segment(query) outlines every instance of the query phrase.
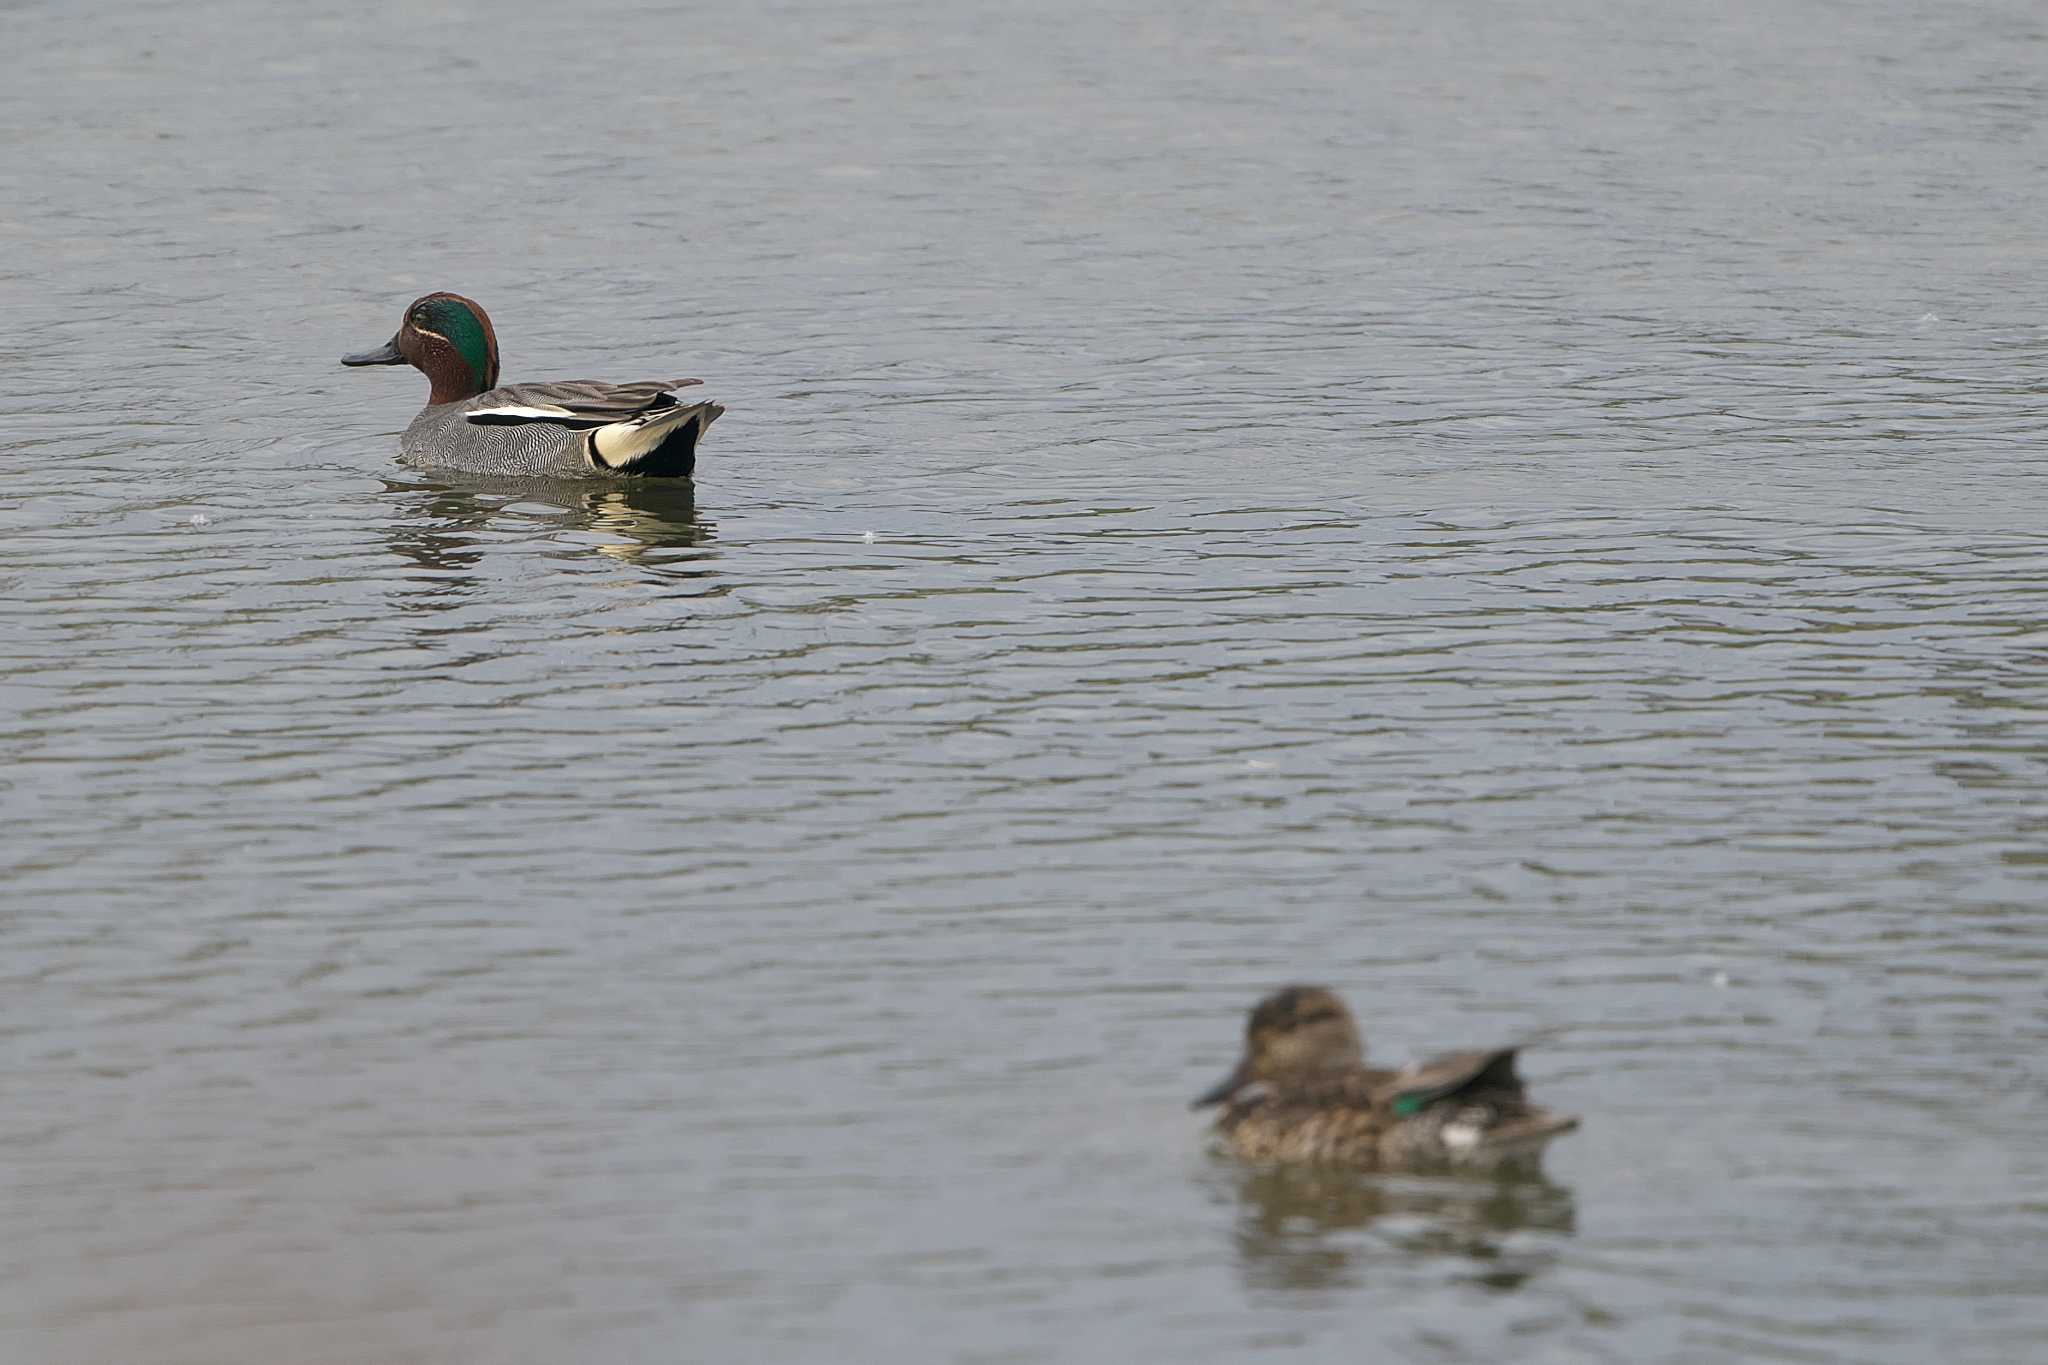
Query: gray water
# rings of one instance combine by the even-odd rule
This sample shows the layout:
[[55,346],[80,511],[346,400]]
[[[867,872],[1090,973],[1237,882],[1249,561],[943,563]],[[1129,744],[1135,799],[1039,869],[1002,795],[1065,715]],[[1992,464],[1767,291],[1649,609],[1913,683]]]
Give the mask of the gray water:
[[[2048,401],[2048,17],[2036,3],[888,4],[207,6],[0,4],[0,981],[0,1360],[35,1365],[316,1365],[720,1361],[2013,1361],[2048,1357],[2048,942]],[[1522,1036],[1536,1096],[1586,1117],[1533,1181],[1384,1180],[1238,1168],[1183,1106],[1230,1062],[1251,1001],[1300,978],[1345,990],[1382,1059]],[[397,467],[394,437],[426,395],[417,373],[339,369],[436,287],[491,308],[510,379],[696,373],[723,403],[695,488],[471,484]]]

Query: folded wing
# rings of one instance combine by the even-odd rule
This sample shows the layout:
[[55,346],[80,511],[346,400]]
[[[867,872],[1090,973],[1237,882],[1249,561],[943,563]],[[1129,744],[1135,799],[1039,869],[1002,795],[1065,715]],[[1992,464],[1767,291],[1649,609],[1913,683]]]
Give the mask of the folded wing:
[[545,382],[503,386],[476,397],[462,413],[468,422],[481,425],[528,423],[546,423],[578,429],[601,427],[679,404],[672,391],[701,383],[697,378],[618,383],[590,380]]
[[1510,1102],[1517,1107],[1525,1101],[1525,1091],[1515,1066],[1518,1048],[1510,1047],[1449,1054],[1403,1068],[1383,1087],[1379,1099],[1397,1116],[1411,1115],[1442,1099],[1459,1096]]

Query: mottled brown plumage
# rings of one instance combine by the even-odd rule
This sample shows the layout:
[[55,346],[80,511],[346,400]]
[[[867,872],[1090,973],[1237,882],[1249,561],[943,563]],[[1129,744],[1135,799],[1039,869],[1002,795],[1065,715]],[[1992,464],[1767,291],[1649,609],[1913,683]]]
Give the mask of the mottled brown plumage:
[[1492,1167],[1535,1156],[1548,1140],[1577,1126],[1578,1119],[1530,1105],[1515,1067],[1515,1047],[1448,1054],[1395,1071],[1367,1067],[1362,1039],[1349,1011],[1335,994],[1321,987],[1295,986],[1278,991],[1255,1006],[1247,1025],[1244,1057],[1229,1077],[1195,1103],[1225,1105],[1216,1127],[1234,1153],[1249,1160],[1336,1163],[1371,1169],[1431,1167]]

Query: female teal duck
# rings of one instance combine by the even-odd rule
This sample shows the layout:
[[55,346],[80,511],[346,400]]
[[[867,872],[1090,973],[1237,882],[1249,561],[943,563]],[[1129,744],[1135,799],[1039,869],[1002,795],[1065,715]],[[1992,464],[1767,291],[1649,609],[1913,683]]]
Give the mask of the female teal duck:
[[494,330],[481,305],[461,296],[441,291],[414,301],[392,341],[375,350],[342,357],[348,367],[410,363],[433,381],[428,403],[400,437],[401,459],[411,464],[499,476],[582,477],[631,475],[686,478],[693,472],[696,447],[705,429],[725,410],[715,402],[681,403],[671,391],[702,382],[696,379],[615,383],[586,380],[498,386],[499,359]]
[[1226,1106],[1216,1126],[1232,1151],[1249,1160],[1328,1163],[1378,1170],[1447,1167],[1489,1169],[1535,1158],[1549,1140],[1576,1127],[1579,1119],[1530,1105],[1515,1069],[1515,1047],[1446,1055],[1396,1071],[1367,1068],[1361,1036],[1346,1006],[1329,989],[1295,985],[1272,994],[1255,1007],[1247,1024],[1244,1056],[1228,1078],[1193,1104]]

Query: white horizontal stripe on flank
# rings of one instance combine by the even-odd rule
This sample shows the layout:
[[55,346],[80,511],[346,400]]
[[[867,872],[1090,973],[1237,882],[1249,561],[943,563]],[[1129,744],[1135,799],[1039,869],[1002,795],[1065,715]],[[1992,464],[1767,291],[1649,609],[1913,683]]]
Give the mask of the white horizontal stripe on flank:
[[512,405],[471,409],[464,414],[468,420],[485,417],[524,418],[540,420],[559,418],[575,418],[579,415],[567,408],[549,405],[524,406]]

